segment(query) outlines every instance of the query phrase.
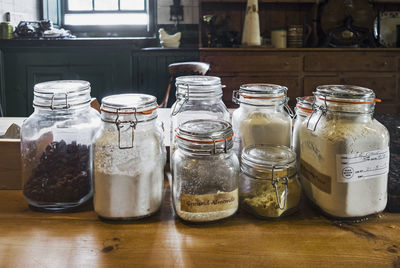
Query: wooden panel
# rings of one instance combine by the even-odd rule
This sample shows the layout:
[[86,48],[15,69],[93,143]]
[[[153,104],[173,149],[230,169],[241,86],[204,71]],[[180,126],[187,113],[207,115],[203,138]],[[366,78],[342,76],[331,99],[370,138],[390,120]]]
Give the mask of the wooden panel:
[[349,72],[358,71],[365,71],[388,72],[397,70],[397,63],[395,58],[389,55],[374,55],[363,53],[337,53],[331,52],[331,53],[315,55],[305,55],[305,71],[351,71]]
[[295,76],[237,76],[235,77],[221,77],[222,82],[226,87],[223,94],[223,100],[227,107],[237,107],[232,101],[232,91],[239,89],[241,85],[249,83],[268,83],[282,85],[288,87],[288,95],[290,99],[290,103],[294,104],[296,96],[302,96],[302,92],[301,83],[299,83],[299,78]]
[[20,143],[19,139],[0,139],[0,179],[1,177],[0,184],[0,189],[4,190],[5,189],[21,189],[21,179],[22,181],[21,172],[21,164],[20,147]]
[[284,55],[275,53],[274,54],[264,53],[205,53],[202,58],[202,61],[210,63],[212,72],[217,73],[228,73],[232,72],[236,73],[257,72],[259,73],[264,72],[301,71],[301,58],[297,56]]
[[304,96],[309,96],[313,95],[312,93],[314,92],[317,86],[322,85],[336,84],[340,84],[340,78],[336,76],[312,76],[310,77],[304,77]]

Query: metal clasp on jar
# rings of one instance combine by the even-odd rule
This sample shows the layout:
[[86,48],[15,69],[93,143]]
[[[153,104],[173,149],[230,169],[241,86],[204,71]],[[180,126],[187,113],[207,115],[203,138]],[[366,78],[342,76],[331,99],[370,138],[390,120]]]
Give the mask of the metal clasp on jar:
[[[273,188],[274,186],[276,197],[276,199],[280,210],[285,210],[287,204],[287,200],[288,182],[289,178],[286,176],[282,178],[274,178],[274,172],[276,167],[274,165],[272,168],[272,177],[271,181]],[[284,189],[284,199],[283,208],[281,205],[281,200],[280,196],[281,196],[278,190],[278,185],[280,181],[284,181],[281,183],[284,184],[285,188]]]
[[[136,108],[120,108],[118,109],[117,110],[117,116],[115,122],[116,126],[118,130],[118,144],[120,149],[129,149],[133,147],[134,141],[134,134],[138,121],[136,113]],[[127,109],[133,109],[134,111],[134,120],[130,120],[124,121],[119,120],[121,111]],[[123,141],[129,141],[130,143],[123,144]],[[132,131],[128,131],[130,127]]]
[[184,96],[177,101],[174,106],[171,114],[174,116],[178,114],[181,110],[183,106],[189,99],[189,91],[190,87],[189,84],[178,84],[176,87],[178,88],[180,86],[186,86],[187,88]]
[[325,106],[323,105],[316,105],[315,102],[313,103],[312,110],[313,110],[311,115],[309,117],[307,123],[307,129],[312,130],[310,131],[315,131],[316,128],[320,120],[323,115],[326,115],[327,110],[326,97],[324,100],[325,104]]

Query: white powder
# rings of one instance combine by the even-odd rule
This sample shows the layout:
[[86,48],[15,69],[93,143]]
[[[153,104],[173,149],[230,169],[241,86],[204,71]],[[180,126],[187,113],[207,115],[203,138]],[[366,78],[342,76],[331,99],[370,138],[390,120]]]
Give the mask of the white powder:
[[163,177],[163,171],[165,163],[165,149],[162,142],[162,137],[160,133],[142,123],[138,125],[135,131],[134,142],[134,147],[129,149],[118,149],[118,132],[114,129],[105,129],[102,136],[96,141],[94,150],[95,154],[94,161],[94,206],[95,210],[101,217],[110,218],[135,218],[147,216],[155,212],[159,209],[162,199]]
[[256,144],[284,145],[290,147],[292,127],[292,120],[283,113],[274,112],[268,113],[256,112],[245,114],[240,116],[234,114],[233,125],[236,137],[235,138],[235,150],[240,156],[241,149],[249,145]]
[[[341,182],[338,174],[337,155],[350,154],[354,154],[379,150],[384,150],[388,148],[389,137],[386,128],[377,121],[370,118],[366,115],[361,115],[344,118],[340,118],[336,115],[329,114],[326,116],[322,116],[315,131],[307,130],[307,120],[301,125],[300,134],[301,181],[306,195],[323,210],[329,214],[338,217],[360,217],[379,212],[385,208],[387,200],[387,175],[379,175],[364,179],[346,182]],[[317,182],[310,183],[310,177],[315,177]],[[311,173],[306,174],[305,165]],[[325,187],[330,187],[330,190],[321,190]]]

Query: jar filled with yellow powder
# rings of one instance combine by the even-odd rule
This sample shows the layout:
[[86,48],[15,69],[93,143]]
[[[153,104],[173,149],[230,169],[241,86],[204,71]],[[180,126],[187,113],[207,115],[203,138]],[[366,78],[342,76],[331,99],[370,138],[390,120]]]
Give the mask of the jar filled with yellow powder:
[[296,164],[296,154],[286,146],[276,146],[257,144],[259,145],[251,145],[244,148],[241,157],[240,194],[240,201],[243,208],[256,216],[263,218],[278,218],[295,212],[298,208],[301,197],[301,187],[297,177]]

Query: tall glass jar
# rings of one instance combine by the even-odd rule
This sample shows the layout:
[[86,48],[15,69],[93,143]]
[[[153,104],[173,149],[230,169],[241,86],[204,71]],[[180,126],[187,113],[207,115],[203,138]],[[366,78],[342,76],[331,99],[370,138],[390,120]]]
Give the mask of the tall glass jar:
[[194,222],[207,222],[222,219],[230,216],[234,214],[238,207],[238,187],[239,165],[238,159],[231,149],[233,144],[232,140],[233,134],[231,126],[229,122],[218,120],[191,120],[180,125],[177,131],[177,149],[173,156],[173,201],[176,214],[183,220]]
[[198,119],[209,119],[230,121],[230,114],[222,100],[222,94],[223,96],[221,81],[219,77],[195,75],[196,76],[182,76],[176,78],[176,100],[171,109],[171,132],[170,155],[170,161],[176,148],[176,142],[175,133],[179,125],[189,120]]
[[297,102],[295,109],[295,114],[293,130],[292,143],[292,147],[294,151],[295,151],[297,156],[297,160],[301,159],[300,158],[299,137],[299,130],[301,126],[304,121],[312,112],[312,106],[314,101],[314,97],[312,96],[307,96],[303,97],[298,97],[296,98]]
[[113,95],[103,98],[101,109],[102,129],[95,143],[94,154],[94,180],[95,184],[94,205],[95,212],[102,218],[120,220],[147,217],[158,211],[162,201],[162,194],[166,154],[163,139],[163,131],[157,120],[157,107],[156,97],[144,94],[121,94]]
[[313,112],[302,125],[300,131],[300,143],[301,181],[306,196],[326,213],[337,218],[357,218],[380,212],[385,208],[387,201],[387,187],[389,164],[389,135],[387,130],[383,125],[373,118],[374,108],[376,100],[374,92],[370,89],[355,86],[339,85],[318,86],[315,92],[315,102]]
[[240,188],[240,201],[242,206],[248,211],[261,218],[278,218],[295,212],[298,208],[301,197],[301,187],[297,177],[296,160],[296,155],[291,149],[285,146],[274,146],[258,144],[248,146],[243,149],[241,165]]
[[232,119],[233,130],[235,134],[234,145],[235,152],[240,156],[243,148],[249,145],[256,144],[282,145],[290,147],[292,130],[292,117],[293,113],[287,104],[288,100],[286,87],[272,84],[245,84],[240,87],[240,89],[233,92],[233,101],[241,106],[233,112]]
[[98,112],[90,107],[90,83],[85,81],[71,80],[59,81],[53,81],[36,84],[34,88],[33,113],[23,124],[21,130],[21,145],[23,188],[24,197],[31,206],[46,210],[62,210],[80,205],[92,196],[92,144],[95,136],[100,126],[100,118]]

